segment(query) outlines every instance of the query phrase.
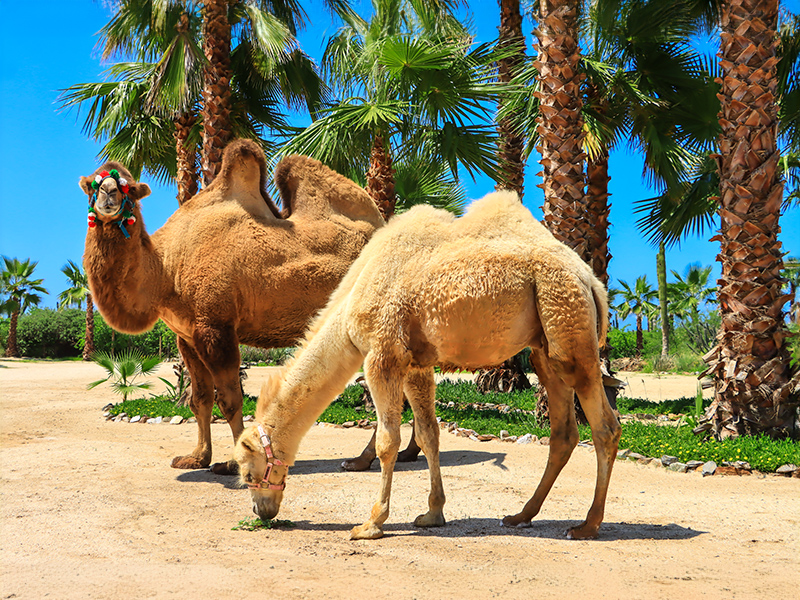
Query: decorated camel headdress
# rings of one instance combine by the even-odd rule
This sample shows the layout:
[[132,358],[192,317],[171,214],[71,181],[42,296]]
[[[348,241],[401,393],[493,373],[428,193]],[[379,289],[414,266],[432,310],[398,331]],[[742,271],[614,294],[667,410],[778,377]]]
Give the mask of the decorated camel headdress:
[[133,225],[137,219],[132,212],[132,203],[128,195],[130,187],[127,180],[121,176],[117,169],[112,169],[109,171],[103,171],[96,175],[94,179],[91,183],[91,187],[94,191],[90,197],[88,212],[88,224],[89,228],[94,228],[97,224],[96,213],[94,208],[97,198],[97,193],[104,180],[110,178],[115,180],[120,191],[124,194],[122,203],[118,211],[111,218],[120,218],[116,221],[126,239],[130,237],[125,225]]

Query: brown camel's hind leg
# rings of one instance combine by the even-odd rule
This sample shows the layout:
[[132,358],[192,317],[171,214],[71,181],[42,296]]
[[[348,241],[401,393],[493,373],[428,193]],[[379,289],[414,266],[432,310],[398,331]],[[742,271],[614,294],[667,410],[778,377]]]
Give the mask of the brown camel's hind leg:
[[553,371],[542,349],[532,349],[531,361],[540,383],[545,386],[548,395],[551,432],[548,461],[542,478],[533,496],[526,504],[521,512],[513,516],[506,516],[502,522],[504,526],[527,526],[540,509],[546,497],[560,472],[568,461],[578,442],[578,431],[574,412],[573,389],[564,383]]
[[[375,432],[365,448],[359,456],[342,462],[341,467],[346,471],[365,471],[369,469],[377,456],[375,448],[376,432]],[[398,453],[397,462],[412,462],[416,461],[421,450],[416,440],[416,430],[417,428],[416,419],[412,422],[412,435],[410,440],[406,449]]]
[[376,452],[381,464],[381,486],[378,500],[373,506],[370,517],[365,523],[352,529],[350,539],[376,539],[383,536],[382,526],[389,514],[391,487],[394,467],[400,445],[400,429],[402,406],[402,383],[405,375],[396,367],[392,368],[387,363],[397,364],[395,360],[381,359],[371,352],[367,355],[364,365],[365,375],[372,391],[376,407],[378,420],[376,434]]
[[[241,385],[239,377],[240,356],[237,337],[232,327],[228,325],[214,326],[198,326],[193,337],[197,353],[211,373],[216,391],[216,402],[231,428],[234,446],[243,430],[242,406],[243,402]],[[215,474],[233,475],[238,473],[238,464],[231,458],[227,461],[213,464],[211,468]]]
[[214,389],[213,380],[210,373],[192,347],[183,338],[177,337],[177,343],[191,378],[191,385],[190,408],[197,419],[198,433],[198,442],[196,447],[190,455],[174,457],[171,467],[181,469],[196,469],[208,467],[211,461],[212,451],[210,425],[214,399]]
[[422,527],[428,527],[441,526],[445,524],[443,509],[445,502],[445,496],[442,483],[439,458],[439,429],[435,413],[435,384],[433,368],[427,369],[415,369],[409,372],[405,384],[405,390],[415,416],[415,425],[418,429],[420,443],[424,451],[428,464],[430,475],[431,488],[428,502],[429,508],[428,512],[417,517],[414,522],[415,526]]
[[604,391],[599,364],[579,367],[578,372],[584,376],[577,378],[576,388],[581,404],[591,427],[598,468],[595,493],[592,505],[584,522],[568,531],[567,536],[572,539],[580,539],[595,538],[603,519],[606,497],[611,473],[616,456],[621,432],[621,428]]

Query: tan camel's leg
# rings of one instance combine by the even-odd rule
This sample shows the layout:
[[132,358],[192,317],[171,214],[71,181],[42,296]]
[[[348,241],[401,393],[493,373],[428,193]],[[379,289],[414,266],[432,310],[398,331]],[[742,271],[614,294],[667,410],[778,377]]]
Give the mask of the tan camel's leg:
[[578,369],[584,372],[575,387],[582,406],[591,427],[598,468],[594,499],[585,521],[567,532],[569,539],[587,539],[596,537],[604,516],[604,509],[611,473],[618,449],[621,430],[619,423],[605,395],[599,365],[593,365]]
[[414,413],[415,421],[415,427],[418,431],[420,442],[429,465],[431,488],[428,502],[429,508],[427,513],[419,516],[414,520],[414,525],[420,527],[428,527],[441,526],[445,524],[443,509],[445,498],[441,476],[439,458],[439,429],[434,409],[435,391],[434,369],[412,369],[406,378],[405,387],[405,392]]
[[196,447],[190,455],[174,457],[171,467],[181,469],[196,469],[208,467],[211,461],[212,451],[210,426],[214,399],[214,389],[213,380],[210,373],[191,346],[183,338],[177,337],[177,343],[191,378],[191,385],[190,408],[197,421],[198,431],[198,442]]
[[[237,337],[232,327],[227,325],[196,327],[194,340],[197,353],[211,373],[216,391],[216,402],[231,428],[234,446],[244,428],[242,412],[243,399],[239,377],[240,357]],[[238,465],[231,457],[228,461],[212,464],[211,469],[215,474],[234,475],[238,473]]]
[[400,429],[402,405],[402,387],[403,375],[383,366],[388,360],[382,361],[371,353],[367,355],[364,365],[365,375],[372,392],[377,411],[376,452],[381,464],[381,483],[378,501],[373,506],[370,517],[365,523],[352,529],[350,539],[376,539],[383,536],[382,526],[389,515],[391,488],[394,467],[400,445]]
[[543,351],[539,349],[532,349],[531,361],[540,383],[544,386],[547,392],[551,425],[551,432],[548,461],[542,478],[533,496],[526,504],[521,512],[516,515],[505,517],[502,522],[504,526],[528,526],[533,517],[537,514],[560,472],[568,461],[579,440],[577,425],[575,418],[573,398],[574,390],[564,383],[553,371]]

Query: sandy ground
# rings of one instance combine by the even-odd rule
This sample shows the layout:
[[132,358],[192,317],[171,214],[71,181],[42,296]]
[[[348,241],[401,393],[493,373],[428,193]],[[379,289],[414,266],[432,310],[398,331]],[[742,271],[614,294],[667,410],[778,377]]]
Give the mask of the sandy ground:
[[[296,467],[291,472],[280,518],[294,521],[295,528],[253,532],[231,530],[240,520],[251,517],[248,491],[237,488],[234,479],[205,471],[181,472],[168,467],[173,456],[191,450],[196,439],[195,425],[135,425],[104,421],[100,409],[114,398],[105,385],[87,392],[84,385],[103,374],[92,364],[0,362],[0,598],[36,599],[187,598],[460,598],[507,597],[564,598],[797,598],[800,581],[800,480],[771,477],[703,477],[616,462],[600,540],[581,542],[564,540],[565,529],[583,519],[593,492],[596,459],[590,451],[578,447],[531,528],[513,531],[499,527],[499,517],[519,510],[532,492],[546,463],[547,446],[481,443],[444,434],[441,442],[448,525],[436,530],[415,530],[410,521],[426,507],[428,476],[424,460],[398,467],[386,537],[376,541],[349,542],[349,528],[364,521],[378,492],[379,472],[345,473],[337,468],[342,459],[359,453],[371,432],[314,426],[302,443]],[[216,460],[227,456],[232,446],[227,424],[214,424]],[[662,377],[658,393],[688,395]],[[251,392],[259,387],[259,371],[253,368],[246,386]],[[647,387],[654,395],[653,379],[636,375]],[[686,388],[693,394],[694,380],[681,377]]]

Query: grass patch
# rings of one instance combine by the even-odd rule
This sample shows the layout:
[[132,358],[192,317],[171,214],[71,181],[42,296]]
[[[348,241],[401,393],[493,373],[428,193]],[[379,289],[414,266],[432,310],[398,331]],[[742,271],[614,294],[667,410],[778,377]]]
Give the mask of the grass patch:
[[264,521],[259,518],[253,518],[251,519],[242,519],[237,525],[232,528],[232,530],[248,531],[256,531],[265,529],[288,528],[292,528],[296,525],[290,520],[271,519]]
[[[800,443],[788,440],[778,441],[765,437],[742,437],[723,441],[705,440],[691,433],[691,427],[687,425],[678,427],[630,422],[623,425],[620,447],[651,457],[666,455],[676,456],[683,462],[695,460],[722,462],[747,461],[755,470],[771,472],[786,463],[800,464]],[[549,422],[538,420],[532,412],[535,405],[535,391],[484,395],[478,393],[471,382],[446,380],[437,385],[437,414],[444,422],[457,422],[460,427],[471,429],[480,434],[499,435],[501,429],[518,436],[529,433],[542,437],[550,435]],[[320,421],[340,424],[364,419],[375,420],[374,410],[365,409],[363,403],[363,387],[351,384],[320,416]],[[112,416],[124,412],[131,416],[137,415],[170,418],[176,414],[188,418],[193,415],[188,407],[182,407],[164,398],[153,397],[130,400],[117,404],[111,410]],[[692,415],[696,413],[695,398],[684,398],[657,403],[645,400],[622,397],[616,400],[621,413],[677,414]],[[253,415],[255,411],[256,397],[244,396],[243,415]],[[579,426],[580,440],[591,440],[591,429],[586,426]],[[409,408],[402,413],[404,423],[413,417]],[[214,415],[222,418],[220,411],[215,405]],[[710,401],[704,399],[703,408],[707,407]]]

